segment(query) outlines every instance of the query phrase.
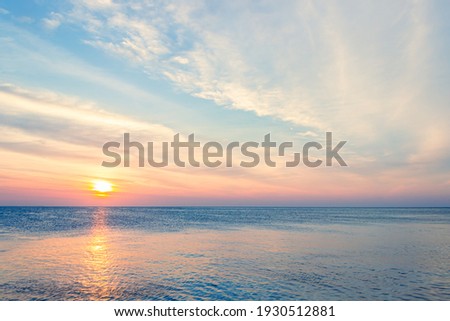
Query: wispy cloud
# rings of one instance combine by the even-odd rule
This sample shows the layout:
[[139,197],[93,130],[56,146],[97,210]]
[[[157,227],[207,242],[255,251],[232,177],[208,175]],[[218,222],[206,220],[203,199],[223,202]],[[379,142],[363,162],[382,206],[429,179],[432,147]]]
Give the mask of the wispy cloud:
[[53,12],[51,12],[49,16],[49,17],[42,19],[42,22],[45,28],[52,30],[56,29],[61,25],[63,17],[61,14]]
[[[46,80],[55,82],[62,77],[71,80],[75,80],[81,88],[81,85],[105,89],[111,93],[120,93],[125,96],[132,97],[136,97],[142,100],[163,106],[169,104],[150,92],[123,80],[109,71],[98,67],[85,61],[85,60],[70,52],[49,42],[43,40],[30,32],[7,23],[0,22],[2,42],[4,51],[0,52],[0,56],[7,65],[2,66],[7,72],[10,68],[13,79],[15,75],[15,71],[24,69],[35,71],[28,76],[28,81],[39,75]],[[7,77],[11,75],[5,74],[3,80]]]
[[[153,124],[137,120],[126,116],[105,111],[99,107],[93,102],[83,101],[74,97],[68,97],[48,91],[31,91],[11,85],[3,84],[0,88],[0,112],[2,116],[0,124],[5,130],[0,146],[12,148],[16,144],[16,152],[22,145],[24,153],[28,153],[32,144],[36,144],[47,149],[51,144],[50,153],[58,152],[57,144],[70,152],[65,156],[69,157],[76,150],[79,156],[91,155],[94,150],[99,156],[100,148],[104,142],[115,139],[119,141],[124,132],[133,132],[134,136],[142,139],[169,140],[173,135],[175,131],[160,124]],[[48,150],[41,150],[41,155],[48,156]]]
[[[271,116],[306,127],[311,132],[334,130],[353,142],[353,146],[363,154],[396,154],[397,161],[407,161],[419,151],[418,146],[426,142],[413,124],[419,122],[425,127],[436,126],[430,110],[446,113],[446,107],[423,96],[428,89],[426,81],[434,76],[436,65],[429,63],[436,44],[432,41],[433,30],[427,2],[418,2],[407,6],[401,3],[365,5],[354,3],[339,6],[331,4],[324,7],[314,1],[248,4],[194,2],[151,3],[116,1],[113,8],[76,2],[70,17],[76,22],[85,24],[91,36],[86,43],[139,64],[150,74],[165,77],[183,90],[195,96],[212,101],[221,106],[253,112],[260,116]],[[449,130],[439,124],[433,135],[441,138],[437,140],[445,145]],[[395,148],[389,143],[394,135],[397,141]],[[88,27],[94,24],[101,26],[93,31]],[[417,140],[417,145],[408,144],[411,139]],[[428,103],[426,112],[421,108]]]

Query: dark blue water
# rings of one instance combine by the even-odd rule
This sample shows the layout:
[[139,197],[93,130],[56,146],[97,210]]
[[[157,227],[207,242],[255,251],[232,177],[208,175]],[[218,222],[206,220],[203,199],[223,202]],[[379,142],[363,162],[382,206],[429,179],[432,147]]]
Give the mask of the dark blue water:
[[0,299],[7,300],[450,300],[450,208],[276,208],[200,207],[148,208],[0,207]]

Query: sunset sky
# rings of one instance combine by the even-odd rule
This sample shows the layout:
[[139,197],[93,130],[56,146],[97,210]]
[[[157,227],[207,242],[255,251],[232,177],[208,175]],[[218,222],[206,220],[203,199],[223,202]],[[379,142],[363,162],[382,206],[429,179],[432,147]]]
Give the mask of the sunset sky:
[[[450,206],[450,4],[443,1],[148,1],[102,0],[66,1],[32,0],[28,1],[0,0],[0,205],[234,205],[319,206]],[[170,141],[176,132],[186,137],[193,132],[200,142],[261,141],[268,132],[276,142],[292,141],[298,152],[307,141],[324,142],[326,131],[331,131],[336,141],[347,140],[341,154],[349,166],[285,168],[281,163],[274,169],[261,164],[257,167],[179,168],[172,164],[166,168],[102,167],[104,142],[121,141],[125,131],[141,143]],[[98,181],[112,182],[113,191],[101,196],[93,188]]]

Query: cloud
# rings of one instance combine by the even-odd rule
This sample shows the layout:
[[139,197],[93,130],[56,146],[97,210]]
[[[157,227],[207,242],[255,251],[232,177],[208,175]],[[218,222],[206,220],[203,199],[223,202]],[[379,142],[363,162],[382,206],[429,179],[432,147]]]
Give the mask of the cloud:
[[[448,115],[443,92],[430,87],[426,80],[435,78],[439,71],[431,56],[436,52],[435,31],[430,20],[432,6],[420,1],[410,5],[399,3],[382,3],[364,4],[353,2],[338,6],[331,4],[325,7],[310,1],[288,1],[281,3],[211,3],[204,1],[189,3],[178,1],[156,3],[116,1],[114,9],[106,10],[90,5],[75,3],[71,18],[76,22],[89,26],[92,21],[101,26],[94,31],[87,27],[91,37],[86,43],[139,65],[149,74],[166,78],[179,88],[193,96],[212,101],[219,106],[253,112],[258,116],[273,117],[300,126],[311,132],[333,131],[352,142],[351,148],[363,157],[390,155],[395,162],[409,163],[429,139],[417,132],[415,124],[420,122],[422,127],[435,127],[433,114]],[[432,134],[440,148],[444,147],[450,132],[445,126],[439,125]]]
[[3,46],[2,59],[8,62],[8,67],[14,70],[24,69],[31,70],[34,72],[27,77],[30,78],[37,73],[40,74],[40,78],[59,79],[60,76],[79,81],[78,85],[87,83],[91,87],[95,85],[98,88],[104,88],[110,93],[120,93],[128,97],[137,97],[146,101],[161,105],[168,104],[150,93],[150,92],[121,79],[110,72],[89,63],[72,53],[43,40],[27,31],[9,24],[0,22],[0,34],[3,38]]
[[87,7],[93,9],[107,9],[114,8],[114,2],[111,0],[81,0],[83,1],[78,1]]
[[63,16],[61,14],[53,12],[51,12],[49,17],[47,18],[42,19],[42,22],[45,28],[50,30],[54,30],[58,28],[61,24],[63,20]]
[[[76,23],[81,23],[86,24],[85,29],[91,33],[93,39],[87,39],[85,43],[110,53],[124,57],[138,63],[146,63],[154,60],[160,56],[166,54],[169,50],[164,43],[163,34],[159,32],[158,28],[162,26],[157,23],[161,22],[154,10],[148,11],[149,15],[144,17],[130,15],[127,8],[132,11],[137,10],[147,10],[133,6],[133,3],[125,5],[124,3],[113,3],[106,1],[85,1],[83,2],[74,2],[74,8],[68,16],[68,19]],[[148,23],[148,19],[151,19],[152,23]]]
[[[22,152],[27,153],[32,145],[41,146],[52,146],[51,152],[58,152],[58,146],[67,152],[68,157],[74,150],[79,155],[84,152],[86,156],[94,150],[98,153],[103,143],[116,139],[120,141],[124,132],[132,132],[135,138],[145,141],[150,139],[159,140],[167,140],[173,136],[174,131],[169,128],[159,124],[154,124],[141,121],[125,116],[105,111],[99,107],[94,102],[84,101],[77,98],[64,96],[56,93],[45,91],[31,91],[8,84],[1,84],[0,89],[0,113],[2,117],[0,124],[5,130],[0,146],[4,147],[13,148],[17,151],[22,147]],[[48,156],[48,152],[41,149],[41,155],[44,157]]]
[[185,65],[189,64],[190,61],[186,57],[176,56],[172,58],[173,61],[180,64]]

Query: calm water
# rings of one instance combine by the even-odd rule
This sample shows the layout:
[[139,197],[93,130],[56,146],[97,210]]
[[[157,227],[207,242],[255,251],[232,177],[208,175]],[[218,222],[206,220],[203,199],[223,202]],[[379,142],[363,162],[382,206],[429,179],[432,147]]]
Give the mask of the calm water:
[[450,208],[160,208],[0,208],[0,299],[7,300],[450,300]]

